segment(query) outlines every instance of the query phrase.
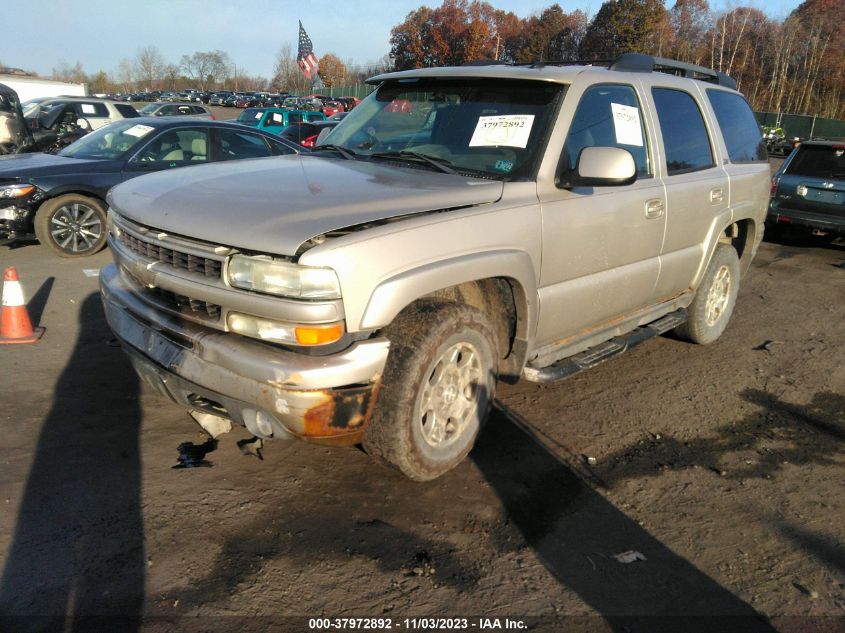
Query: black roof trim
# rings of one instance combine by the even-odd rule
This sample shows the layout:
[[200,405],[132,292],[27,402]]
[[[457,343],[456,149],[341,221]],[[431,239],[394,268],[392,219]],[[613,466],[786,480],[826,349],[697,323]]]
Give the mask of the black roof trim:
[[625,53],[609,66],[610,70],[630,72],[661,72],[712,83],[735,90],[737,86],[736,81],[725,73],[693,64],[637,53]]

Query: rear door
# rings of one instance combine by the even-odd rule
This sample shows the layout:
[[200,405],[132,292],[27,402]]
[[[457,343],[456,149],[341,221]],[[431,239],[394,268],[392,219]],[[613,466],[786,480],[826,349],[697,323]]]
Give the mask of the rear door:
[[708,238],[718,225],[717,218],[730,214],[728,174],[717,161],[717,154],[710,122],[705,117],[697,95],[672,85],[651,87],[651,95],[662,141],[659,167],[666,190],[666,231],[660,258],[660,273],[657,286],[657,295],[662,299],[672,298],[691,288],[704,259],[706,245],[712,243]]

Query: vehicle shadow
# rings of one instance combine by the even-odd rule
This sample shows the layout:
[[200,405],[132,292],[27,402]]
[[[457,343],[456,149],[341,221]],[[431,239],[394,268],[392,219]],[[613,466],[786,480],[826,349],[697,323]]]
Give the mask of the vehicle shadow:
[[767,226],[764,235],[764,240],[769,243],[798,248],[825,248],[845,252],[845,235],[838,234],[814,235],[810,229],[798,227],[786,226],[780,226],[771,227]]
[[[575,593],[615,631],[692,631],[741,630],[750,632],[775,630],[754,609],[684,558],[675,553],[605,498],[534,436],[527,422],[498,402],[471,456],[504,505],[507,515],[558,582]],[[627,551],[639,552],[646,558],[626,565],[618,561],[613,556]],[[599,628],[594,621],[586,623],[586,630]]]
[[119,349],[105,344],[110,336],[98,294],[92,293],[82,303],[79,314],[79,335],[70,358],[56,384],[52,405],[42,425],[0,583],[0,630],[16,631],[89,630],[132,631],[138,629],[144,596],[144,547],[140,495],[141,472],[138,440],[141,417],[138,381],[128,360]]
[[[741,394],[744,399],[759,406],[759,410],[738,421],[718,428],[715,436],[704,436],[682,441],[670,436],[644,439],[603,458],[604,467],[597,470],[599,476],[610,485],[621,480],[640,477],[656,476],[667,470],[680,470],[699,467],[708,468],[729,479],[770,478],[788,464],[812,464],[836,466],[838,456],[845,452],[845,397],[831,392],[818,392],[808,404],[799,406],[781,400],[774,395],[760,390],[746,389]],[[747,459],[750,451],[754,451],[752,459]]]

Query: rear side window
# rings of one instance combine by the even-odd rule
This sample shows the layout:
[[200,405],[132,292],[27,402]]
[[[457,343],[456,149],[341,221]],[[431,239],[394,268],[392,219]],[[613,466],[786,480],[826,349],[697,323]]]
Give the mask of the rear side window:
[[714,111],[726,145],[731,162],[735,163],[767,161],[768,157],[761,134],[752,110],[744,98],[737,94],[712,89],[706,91]]
[[264,138],[259,135],[226,129],[222,129],[219,136],[221,151],[220,160],[231,160],[272,156],[273,152]]
[[831,180],[845,180],[845,144],[841,145],[831,146],[801,145],[787,166],[784,173],[802,176],[821,178]]
[[121,115],[122,114],[124,118],[132,118],[140,116],[137,110],[133,107],[129,105],[117,103],[113,105]]
[[651,174],[645,128],[637,96],[631,85],[601,84],[589,88],[582,96],[571,124],[564,149],[564,158],[568,170],[574,170],[580,152],[586,147],[600,146],[621,148],[629,151],[634,157],[639,178]]
[[680,90],[661,88],[653,88],[652,90],[662,134],[666,156],[666,167],[669,175],[681,174],[710,168],[715,165],[709,138],[700,109],[690,94]]

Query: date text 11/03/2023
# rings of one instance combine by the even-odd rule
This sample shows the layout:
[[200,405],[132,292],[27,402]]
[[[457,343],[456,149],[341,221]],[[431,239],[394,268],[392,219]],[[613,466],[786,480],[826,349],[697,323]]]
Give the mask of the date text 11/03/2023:
[[308,623],[308,628],[315,631],[326,630],[366,630],[370,631],[407,630],[442,631],[450,630],[527,630],[528,626],[520,619],[492,617],[464,618],[450,618],[428,617],[393,619],[395,618],[309,618]]

